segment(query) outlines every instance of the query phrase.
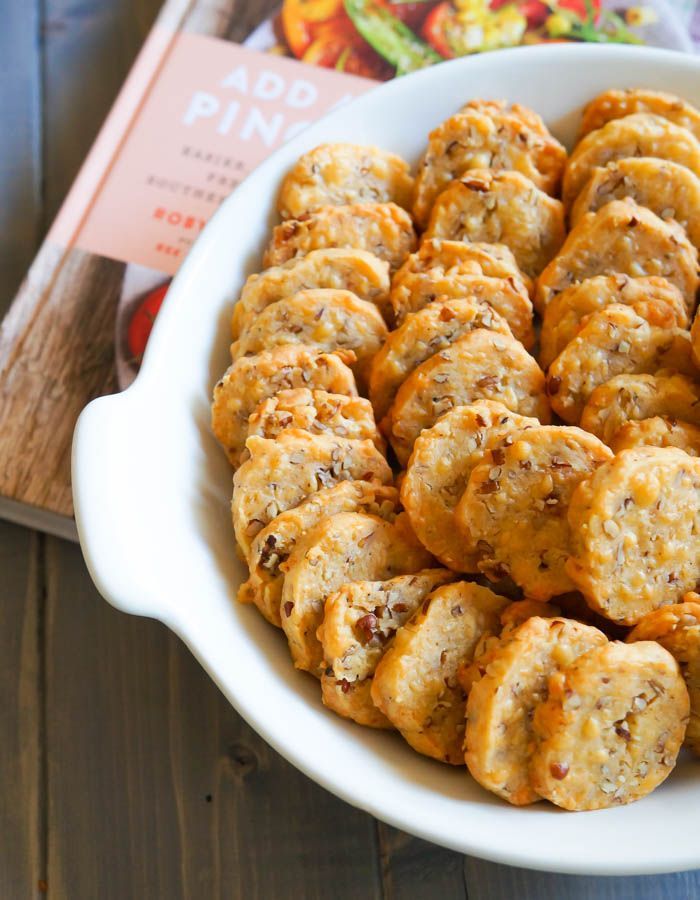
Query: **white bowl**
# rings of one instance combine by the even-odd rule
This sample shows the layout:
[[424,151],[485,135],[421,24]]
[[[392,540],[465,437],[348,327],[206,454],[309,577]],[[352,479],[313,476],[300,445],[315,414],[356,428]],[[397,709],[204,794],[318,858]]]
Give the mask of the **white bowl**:
[[147,351],[141,375],[125,393],[92,401],[80,417],[74,443],[73,480],[78,529],[87,564],[100,593],[117,608],[163,621],[184,640],[239,712],[274,748],[314,780],[352,804],[397,827],[455,850],[504,863],[561,872],[596,874],[642,874],[700,867],[700,765],[684,759],[667,783],[645,800],[623,808],[576,814],[562,812],[545,803],[517,810],[480,789],[465,772],[419,757],[396,735],[374,732],[338,718],[322,706],[316,681],[293,670],[283,636],[265,623],[253,607],[237,605],[234,595],[245,572],[236,557],[229,513],[231,471],[208,426],[211,388],[227,364],[230,307],[245,277],[256,268],[273,220],[273,203],[281,177],[301,153],[323,141],[372,142],[416,160],[425,146],[427,132],[471,97],[506,98],[533,106],[563,141],[571,143],[582,104],[607,87],[644,86],[675,92],[700,106],[700,60],[671,52],[614,46],[552,45],[496,52],[450,62],[382,86],[313,125],[265,161],[231,196],[202,234],[171,287]]

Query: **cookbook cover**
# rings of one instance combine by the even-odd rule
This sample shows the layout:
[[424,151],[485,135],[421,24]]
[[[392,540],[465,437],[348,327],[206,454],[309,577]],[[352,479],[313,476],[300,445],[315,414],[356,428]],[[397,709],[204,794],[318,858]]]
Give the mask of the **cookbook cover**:
[[222,201],[259,161],[314,119],[385,80],[464,54],[545,41],[575,41],[645,43],[691,51],[700,23],[693,6],[650,0],[641,5],[615,0],[430,0],[423,2],[389,2],[385,0],[286,0],[270,10],[259,7],[260,20],[241,46],[230,38],[242,36],[234,0],[168,0],[0,329],[0,515],[67,537],[75,537],[70,484],[70,455],[73,427],[82,407],[94,397],[126,388],[135,377],[156,315],[167,296],[168,285],[200,231]]

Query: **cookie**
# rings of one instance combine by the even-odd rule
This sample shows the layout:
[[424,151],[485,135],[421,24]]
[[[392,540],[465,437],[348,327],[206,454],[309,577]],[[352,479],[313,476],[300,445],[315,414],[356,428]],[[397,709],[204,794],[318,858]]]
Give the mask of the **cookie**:
[[520,625],[532,618],[537,617],[549,619],[562,616],[562,610],[554,603],[525,599],[512,602],[500,614],[500,630],[493,633],[483,635],[476,647],[473,660],[462,665],[458,673],[458,677],[464,691],[468,695],[473,685],[485,675],[490,662],[506,643],[511,640]]
[[690,701],[690,716],[684,742],[696,755],[700,755],[700,602],[686,601],[682,603],[663,607],[646,615],[628,636],[628,642],[647,641],[656,641],[674,657],[686,682]]
[[549,676],[592,648],[607,643],[605,636],[595,628],[569,619],[532,617],[523,623],[491,654],[483,676],[472,686],[467,703],[467,718],[465,738],[465,760],[470,773],[480,785],[514,805],[527,805],[541,799],[530,781],[529,764],[534,744],[532,717],[537,705],[547,697]]
[[674,767],[686,727],[689,709],[688,693],[673,657],[655,642],[643,641],[635,644],[612,642],[590,649],[559,674],[550,678],[549,698],[535,710],[533,725],[537,741],[530,768],[531,785],[539,795],[567,810],[603,809],[632,802],[647,795],[666,779]]
[[371,403],[367,399],[304,388],[281,391],[274,396],[262,401],[250,417],[248,424],[248,436],[257,435],[271,440],[287,429],[299,429],[316,434],[332,434],[354,440],[370,439],[382,453],[385,449],[385,442],[378,432]]
[[375,203],[393,202],[402,207],[410,209],[413,187],[413,179],[407,162],[397,155],[373,146],[363,146],[347,143],[322,144],[302,155],[283,181],[277,203],[278,212],[283,219],[298,218],[326,206],[345,205],[368,202]]
[[571,206],[595,169],[616,160],[631,157],[654,157],[671,161],[687,167],[696,174],[700,176],[700,143],[689,131],[657,115],[646,113],[638,113],[609,121],[599,129],[589,133],[577,144],[566,165],[562,185],[562,198],[567,209]]
[[417,251],[409,255],[392,279],[392,288],[398,288],[405,276],[410,274],[430,272],[433,277],[440,278],[455,275],[482,275],[492,278],[511,279],[524,286],[529,295],[534,288],[532,279],[525,275],[519,267],[511,250],[502,243],[465,242],[450,240],[445,240],[423,236]]
[[415,442],[401,488],[401,500],[417,536],[436,558],[453,570],[473,573],[478,572],[478,554],[468,548],[456,526],[454,510],[467,485],[471,472],[481,461],[486,451],[512,438],[523,430],[540,424],[538,420],[513,413],[500,403],[484,400],[469,405],[457,406],[420,434]]
[[567,572],[592,608],[611,620],[633,626],[647,613],[666,604],[678,602],[686,591],[695,589],[700,579],[700,461],[676,448],[641,447],[623,451],[597,469],[592,476],[579,484],[571,499],[568,515],[572,553],[566,564]]
[[255,436],[248,439],[245,447],[251,457],[239,467],[234,476],[233,483],[232,517],[236,539],[245,559],[249,558],[252,541],[258,533],[279,514],[297,505],[312,493],[341,481],[360,480],[386,484],[391,483],[392,474],[387,462],[371,441],[355,441],[335,436],[311,434],[307,432],[289,429],[272,441]]
[[698,285],[697,252],[680,227],[674,221],[665,222],[650,211],[628,199],[612,201],[595,213],[589,213],[582,217],[569,234],[560,252],[539,276],[535,292],[535,306],[542,313],[554,296],[573,284],[598,275],[626,274],[633,277],[656,276],[665,278],[677,287],[683,295],[689,315],[695,310],[695,297]]
[[631,306],[612,304],[590,316],[574,338],[548,368],[547,390],[553,410],[566,422],[579,423],[584,408],[594,390],[601,384],[620,374],[653,373],[663,369],[674,369],[683,374],[693,375],[696,371],[691,355],[689,334],[686,330],[676,327],[675,319],[666,305],[638,304]]
[[359,581],[344,585],[325,600],[323,623],[316,633],[323,646],[324,666],[321,682],[323,703],[339,715],[371,727],[394,728],[372,702],[371,687],[375,669],[398,628],[404,625],[429,594],[439,586],[454,579],[454,574],[445,569],[432,569],[395,577],[387,581]]
[[322,674],[323,650],[315,632],[322,623],[326,598],[345,584],[356,581],[386,580],[400,574],[411,574],[431,565],[432,558],[413,535],[405,515],[399,515],[393,523],[367,514],[348,512],[326,517],[297,543],[284,565],[285,574],[281,600],[281,622],[296,667],[318,676]]
[[373,359],[369,384],[369,394],[377,419],[384,417],[392,404],[400,386],[417,366],[464,335],[475,329],[484,328],[501,334],[512,335],[510,328],[505,320],[489,306],[472,298],[465,298],[432,303],[415,313],[409,314],[398,328],[389,334],[383,346]]
[[561,617],[562,613],[558,606],[552,603],[527,599],[512,602],[503,610],[500,616],[501,627],[500,640],[510,640],[517,628],[525,622],[534,617],[548,618]]
[[416,246],[416,237],[410,215],[395,203],[366,203],[341,206],[326,206],[296,219],[288,219],[273,229],[272,237],[263,258],[264,267],[282,265],[291,259],[303,256],[314,250],[335,247],[355,248],[366,251],[387,262],[392,269],[397,269]]
[[659,372],[654,375],[644,374],[618,376],[609,380],[594,390],[584,408],[581,417],[581,427],[595,434],[610,446],[618,431],[629,421],[637,421],[659,416],[682,420],[700,427],[700,388],[688,377],[670,372]]
[[544,389],[544,375],[535,361],[514,338],[492,332],[486,329],[477,329],[428,359],[413,372],[400,388],[390,412],[391,428],[388,436],[400,462],[406,464],[416,439],[422,430],[431,427],[439,417],[454,407],[485,399],[498,401],[514,412],[549,422],[550,412]]
[[551,134],[540,115],[530,108],[518,103],[510,103],[505,100],[492,100],[477,99],[469,101],[462,107],[462,111],[474,110],[489,115],[497,115],[508,114],[516,118],[533,131],[546,137],[551,137]]
[[532,130],[518,116],[508,113],[493,112],[488,115],[470,108],[442,122],[429,136],[428,147],[420,162],[415,184],[413,214],[419,225],[426,226],[433,202],[453,178],[459,177],[472,168],[491,168],[497,170],[515,170],[528,177],[538,187],[553,195],[557,192],[566,158],[566,150],[554,138]]
[[458,582],[440,587],[430,594],[413,616],[396,634],[394,642],[384,655],[376,668],[371,691],[372,700],[414,749],[423,754],[454,765],[463,765],[462,747],[464,732],[465,697],[457,678],[458,667],[471,657],[482,633],[494,631],[498,626],[498,615],[508,601],[488,589],[472,583]]
[[357,396],[355,377],[340,355],[319,352],[317,348],[293,345],[262,352],[256,356],[240,358],[232,364],[217,384],[213,393],[211,426],[214,434],[225,450],[233,467],[239,465],[245,448],[249,418],[260,402],[283,390],[295,388],[319,389],[338,394]]
[[487,450],[482,459],[471,471],[466,489],[455,510],[455,521],[462,535],[466,551],[476,555],[478,570],[493,580],[510,576],[529,599],[544,601],[575,588],[564,567],[571,551],[567,512],[571,496],[578,484],[604,462],[612,458],[612,453],[600,440],[578,428],[553,426],[535,426],[517,434],[509,445]]
[[649,113],[663,118],[692,132],[696,138],[700,141],[700,112],[684,100],[672,94],[648,89],[637,88],[622,90],[609,90],[602,93],[587,104],[583,112],[580,132],[581,138],[592,131],[600,128],[609,121],[640,113]]
[[232,336],[234,341],[267,306],[293,295],[302,290],[321,289],[349,290],[362,299],[375,304],[388,322],[391,314],[389,299],[390,284],[388,263],[368,252],[349,247],[312,250],[305,256],[294,258],[279,266],[269,268],[248,278],[234,307],[232,319]]
[[511,250],[521,270],[531,277],[538,275],[560,248],[565,238],[564,211],[562,203],[536,187],[527,177],[517,172],[485,169],[473,169],[452,181],[436,199],[432,209],[426,233],[427,238],[470,242],[475,241],[504,244]]
[[337,350],[352,352],[356,359],[354,366],[357,375],[364,381],[368,375],[369,363],[384,342],[388,333],[386,325],[376,306],[357,297],[349,291],[328,289],[315,289],[300,292],[266,307],[245,330],[230,349],[234,360],[280,346],[302,344],[330,352]]
[[694,246],[700,247],[700,178],[685,166],[666,160],[650,157],[637,157],[617,160],[602,168],[594,169],[575,201],[570,214],[571,225],[575,225],[587,212],[596,211],[614,199],[630,198],[640,205],[649,209],[664,220],[674,220],[683,228]]
[[652,276],[635,278],[625,275],[602,275],[592,277],[573,285],[554,295],[545,309],[541,331],[539,360],[542,367],[546,369],[575,336],[586,316],[613,303],[633,305],[641,301],[651,300],[657,303],[664,302],[674,311],[678,327],[687,327],[688,315],[683,297],[677,287],[662,278]]
[[647,419],[628,422],[617,431],[610,445],[614,453],[627,449],[643,446],[666,447],[676,447],[695,457],[700,456],[700,427],[678,420],[661,417],[655,417]]
[[401,325],[409,314],[419,311],[431,303],[469,297],[489,305],[506,320],[514,336],[528,348],[534,344],[533,315],[532,303],[523,282],[513,278],[498,278],[470,273],[452,272],[441,276],[438,270],[405,274],[400,282],[394,282],[391,293],[391,302],[396,324]]
[[395,488],[364,481],[343,481],[331,487],[321,489],[310,495],[298,505],[278,515],[256,535],[252,542],[248,560],[250,573],[248,580],[239,589],[238,600],[243,603],[253,603],[271,624],[281,627],[280,607],[284,577],[283,567],[297,543],[326,517],[342,512],[360,512],[393,522],[397,512],[398,494]]

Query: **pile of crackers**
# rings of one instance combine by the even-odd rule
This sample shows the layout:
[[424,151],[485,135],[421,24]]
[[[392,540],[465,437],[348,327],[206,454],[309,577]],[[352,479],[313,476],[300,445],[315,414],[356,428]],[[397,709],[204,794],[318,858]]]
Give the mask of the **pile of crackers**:
[[374,147],[328,143],[306,153],[286,176],[277,199],[279,216],[258,274],[249,277],[233,310],[231,365],[215,387],[211,424],[234,469],[232,511],[237,547],[250,572],[238,595],[284,632],[295,666],[318,678],[326,707],[364,726],[397,730],[414,750],[443,762],[467,767],[479,784],[517,806],[546,799],[568,810],[596,809],[630,802],[648,794],[671,774],[683,744],[700,756],[700,553],[700,318],[695,317],[700,237],[700,112],[678,97],[644,89],[608,90],[585,107],[578,141],[570,156],[534,110],[500,100],[473,100],[431,132],[416,175],[399,155]]

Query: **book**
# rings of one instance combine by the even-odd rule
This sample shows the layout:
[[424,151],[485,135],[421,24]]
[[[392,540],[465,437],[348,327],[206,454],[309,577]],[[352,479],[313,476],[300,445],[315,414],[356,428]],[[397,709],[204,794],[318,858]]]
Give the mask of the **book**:
[[616,1],[614,8],[600,5],[599,0],[524,0],[429,0],[419,3],[390,3],[385,0],[288,0],[270,17],[262,10],[244,46],[228,40],[236,17],[236,0],[167,0],[92,148],[0,328],[0,516],[68,538],[76,539],[70,483],[70,455],[73,429],[80,411],[92,398],[126,388],[136,376],[150,331],[172,278],[199,233],[219,205],[257,163],[314,119],[387,79],[452,56],[508,45],[553,39],[642,41],[691,50],[696,10],[683,7],[677,17],[662,0],[643,7]]

